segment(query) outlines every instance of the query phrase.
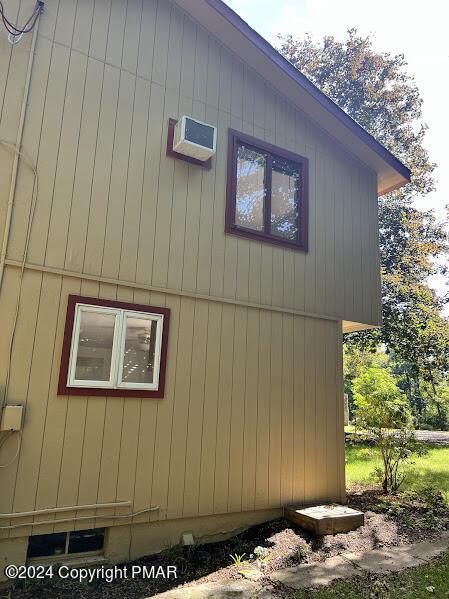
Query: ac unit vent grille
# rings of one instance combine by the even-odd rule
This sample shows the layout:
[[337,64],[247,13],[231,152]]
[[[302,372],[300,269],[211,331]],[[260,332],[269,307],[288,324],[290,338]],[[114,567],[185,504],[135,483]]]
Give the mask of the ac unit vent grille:
[[216,141],[217,129],[212,125],[197,120],[187,116],[182,116],[175,125],[173,137],[173,151],[177,153],[197,160],[203,163],[213,156],[216,151]]
[[211,149],[212,151],[214,148],[214,128],[208,125],[203,124],[188,118],[187,117],[185,125],[185,139],[191,142]]

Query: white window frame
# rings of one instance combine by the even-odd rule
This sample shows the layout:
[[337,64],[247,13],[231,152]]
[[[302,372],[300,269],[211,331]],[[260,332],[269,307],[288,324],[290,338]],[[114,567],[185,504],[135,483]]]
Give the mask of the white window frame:
[[[129,310],[121,310],[121,333],[119,357],[119,363],[117,373],[117,388],[152,390],[157,390],[159,386],[159,376],[161,356],[163,320],[163,314],[146,313]],[[135,317],[149,321],[156,321],[157,325],[156,328],[155,357],[153,369],[153,383],[139,383],[122,381],[123,373],[124,355],[126,339],[126,326],[128,317]]]
[[[164,316],[157,313],[137,311],[89,304],[77,303],[75,307],[74,324],[72,334],[67,381],[67,387],[110,389],[129,389],[151,391],[159,390],[159,384]],[[77,358],[78,354],[81,316],[82,312],[94,312],[115,315],[114,333],[111,356],[110,377],[108,381],[92,380],[80,380],[75,378]],[[153,374],[153,383],[143,383],[127,382],[122,380],[123,373],[124,353],[126,338],[126,325],[128,316],[157,322]]]

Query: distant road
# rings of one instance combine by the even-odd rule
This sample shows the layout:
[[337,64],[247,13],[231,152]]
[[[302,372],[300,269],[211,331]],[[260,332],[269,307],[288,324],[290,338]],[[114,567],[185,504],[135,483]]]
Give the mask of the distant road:
[[[419,430],[415,430],[415,438],[420,441],[431,443],[435,443],[445,445],[449,445],[449,431],[437,431]],[[345,427],[346,432],[354,434],[355,431],[350,429],[353,427]],[[363,435],[367,434],[363,431],[357,431],[357,434]]]
[[447,445],[449,445],[449,431],[437,431],[419,430],[415,430],[415,436],[417,440],[432,443],[437,443]]

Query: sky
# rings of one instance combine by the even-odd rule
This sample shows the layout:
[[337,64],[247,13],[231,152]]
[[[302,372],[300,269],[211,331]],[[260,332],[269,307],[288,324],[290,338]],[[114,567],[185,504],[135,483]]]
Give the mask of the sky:
[[[362,34],[372,34],[376,50],[405,54],[409,72],[414,75],[423,99],[423,119],[428,125],[425,141],[431,160],[438,165],[435,173],[436,191],[416,200],[418,208],[433,208],[440,219],[445,217],[445,207],[449,202],[449,48],[448,40],[449,4],[446,0],[430,0],[425,3],[414,0],[377,0],[373,3],[360,0],[262,0],[226,0],[227,4],[271,43],[275,46],[277,33],[291,34],[295,37],[301,37],[308,31],[318,40],[328,33],[342,39],[348,27],[356,27]],[[440,292],[446,291],[442,279],[434,277],[431,284]]]

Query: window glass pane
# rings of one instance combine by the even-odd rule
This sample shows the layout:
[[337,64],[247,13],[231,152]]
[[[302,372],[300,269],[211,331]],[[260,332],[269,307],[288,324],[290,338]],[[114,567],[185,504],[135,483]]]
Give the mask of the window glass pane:
[[273,157],[272,176],[271,217],[271,234],[291,240],[296,240],[298,235],[299,215],[298,194],[299,196],[299,170],[297,165],[288,161],[279,158]]
[[61,533],[54,533],[41,535],[31,536],[29,538],[27,557],[30,558],[47,556],[60,555],[65,553],[66,538],[67,534],[65,531]]
[[140,317],[128,316],[126,319],[126,327],[122,379],[123,383],[144,383],[148,384],[153,383],[157,325],[157,321],[145,319]]
[[76,361],[75,380],[109,381],[110,374],[115,321],[116,315],[109,313],[93,312],[81,310],[80,318],[81,317],[77,357]]
[[264,201],[265,191],[264,186],[265,160],[264,156],[242,145],[238,146],[237,167],[236,204],[235,225],[259,231],[264,231]]
[[92,529],[69,532],[68,553],[77,553],[95,551],[101,550],[103,548],[104,540],[104,529]]

